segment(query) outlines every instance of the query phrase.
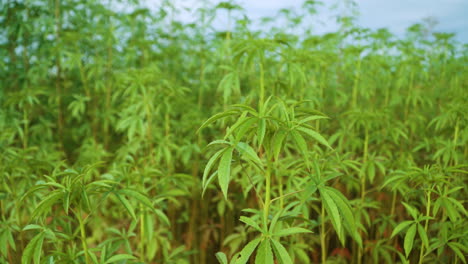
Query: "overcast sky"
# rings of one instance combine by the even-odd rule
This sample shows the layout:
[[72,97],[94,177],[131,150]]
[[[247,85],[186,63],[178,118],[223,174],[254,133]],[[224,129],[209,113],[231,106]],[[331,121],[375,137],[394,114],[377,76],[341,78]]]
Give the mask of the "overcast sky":
[[[468,0],[357,0],[358,8],[360,13],[358,23],[361,26],[373,29],[385,27],[394,33],[400,36],[404,34],[406,28],[415,23],[422,22],[423,18],[432,17],[437,19],[438,23],[434,29],[437,31],[456,33],[456,39],[464,43],[468,43]],[[266,16],[274,16],[279,9],[292,7],[299,9],[304,1],[302,0],[240,0],[235,2],[244,7],[248,17],[254,21]],[[322,33],[337,30],[334,15],[338,11],[330,11],[329,7],[340,1],[334,0],[322,0],[325,6],[320,9],[313,26],[315,33]],[[177,5],[183,7],[188,7],[194,10],[194,7],[200,6],[200,1],[194,0],[176,0]],[[215,21],[216,28],[222,28],[226,26],[227,22],[221,18]],[[182,13],[181,19],[188,22],[194,17],[188,13]],[[146,0],[151,4],[157,4],[160,0]],[[212,0],[212,3],[216,4],[221,1]]]

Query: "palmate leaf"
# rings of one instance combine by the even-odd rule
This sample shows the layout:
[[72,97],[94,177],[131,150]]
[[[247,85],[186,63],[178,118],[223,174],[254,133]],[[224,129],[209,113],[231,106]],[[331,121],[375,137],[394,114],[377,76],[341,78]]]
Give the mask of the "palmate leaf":
[[227,198],[228,188],[230,180],[231,166],[233,148],[229,146],[223,154],[220,160],[218,168],[218,181],[224,196],[226,200]]
[[270,239],[267,238],[263,240],[257,250],[256,258],[255,260],[255,264],[274,264],[273,254],[270,243]]

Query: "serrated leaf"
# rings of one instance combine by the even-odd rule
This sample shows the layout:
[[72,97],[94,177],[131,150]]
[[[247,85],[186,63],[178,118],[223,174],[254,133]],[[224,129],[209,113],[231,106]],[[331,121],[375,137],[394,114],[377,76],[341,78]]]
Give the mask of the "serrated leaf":
[[42,245],[45,235],[42,231],[41,233],[37,234],[28,244],[24,250],[22,255],[21,262],[23,264],[29,264],[32,262],[35,264],[40,264],[40,254],[42,249]]
[[127,211],[136,222],[137,219],[134,209],[130,202],[124,196],[119,194],[120,193],[115,192],[115,194],[118,199],[125,208]]
[[154,207],[150,199],[145,195],[137,191],[130,189],[122,189],[118,191],[121,194],[123,194],[130,198],[132,198],[136,200],[149,208],[153,210],[154,210]]
[[427,248],[429,247],[429,240],[426,232],[421,224],[417,224],[418,231],[419,237],[420,237],[422,241],[424,246]]
[[332,148],[324,137],[317,132],[311,129],[307,128],[301,126],[296,128],[297,130],[302,132],[306,134],[314,139],[321,144],[331,149],[333,149]]
[[284,247],[279,241],[272,239],[271,242],[276,256],[280,263],[281,264],[293,264],[293,262],[287,251]]
[[417,219],[418,217],[418,211],[410,205],[404,202],[402,202],[402,203],[408,211],[413,218],[413,219]]
[[417,229],[416,224],[413,224],[408,230],[406,233],[404,240],[404,248],[406,256],[407,258],[413,247],[414,240],[416,232]]
[[344,244],[344,238],[342,230],[342,225],[340,213],[339,214],[338,208],[335,202],[330,196],[327,189],[323,188],[319,188],[320,195],[322,199],[323,206],[325,207],[325,210],[330,218],[333,225],[342,244]]
[[252,147],[251,147],[247,144],[243,142],[239,142],[236,146],[236,148],[239,152],[239,153],[259,166],[259,168],[262,168],[262,162],[255,151],[254,151]]
[[392,233],[391,236],[392,239],[396,234],[400,233],[403,229],[404,229],[413,223],[415,222],[413,221],[405,221],[400,223],[395,227],[395,228]]
[[277,236],[279,237],[292,235],[300,233],[311,233],[313,232],[309,230],[304,228],[296,227],[290,227],[292,228],[288,228],[280,230],[272,235]]
[[232,110],[230,110],[228,111],[216,114],[211,117],[203,123],[197,131],[196,133],[199,133],[202,129],[219,119],[230,116],[238,114],[238,111]]
[[264,239],[261,243],[257,251],[255,262],[255,264],[274,264],[274,262],[273,255],[269,239]]
[[253,220],[251,218],[243,216],[241,216],[240,219],[240,221],[252,227],[258,231],[261,232],[263,232],[259,225]]
[[210,159],[205,167],[202,180],[202,185],[205,190],[207,186],[207,177],[212,168],[214,164],[225,150],[226,149],[222,149],[215,153]]
[[233,150],[230,146],[223,154],[220,160],[218,168],[218,181],[224,196],[227,201],[228,185],[229,187],[231,169],[232,155]]
[[31,216],[32,219],[36,218],[39,215],[46,213],[47,210],[51,209],[54,204],[59,200],[61,199],[63,194],[60,190],[57,190],[52,192],[48,195],[38,204],[36,208],[33,212]]
[[290,132],[292,137],[294,140],[296,144],[296,145],[302,154],[306,162],[306,163],[308,167],[309,162],[308,161],[308,151],[307,144],[305,140],[298,132],[293,130],[293,131]]
[[334,200],[343,219],[343,223],[345,228],[357,243],[362,247],[362,240],[359,234],[357,226],[351,206],[347,199],[342,193],[335,189],[331,187],[325,187],[328,191],[328,193],[333,200]]
[[124,260],[132,260],[137,258],[133,256],[128,254],[119,254],[114,256],[113,256],[107,260],[106,261],[104,264],[108,264],[113,263]]
[[243,248],[239,254],[239,256],[235,263],[236,264],[246,264],[255,249],[260,242],[262,238],[258,238],[251,241]]
[[284,140],[287,134],[287,132],[283,130],[278,130],[272,138],[273,153],[274,153],[275,160],[278,160],[279,156],[282,146]]
[[227,258],[225,254],[226,253],[221,252],[217,252],[215,255],[217,259],[220,264],[228,264]]
[[257,134],[258,140],[258,146],[261,146],[263,142],[265,136],[266,130],[266,120],[264,118],[260,118],[258,122]]

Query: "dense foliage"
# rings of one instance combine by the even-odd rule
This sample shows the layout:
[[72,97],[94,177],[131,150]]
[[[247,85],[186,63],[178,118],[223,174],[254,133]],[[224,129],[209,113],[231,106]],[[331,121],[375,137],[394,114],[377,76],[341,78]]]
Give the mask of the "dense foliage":
[[[141,3],[130,1],[40,0],[2,0],[0,6],[0,210],[0,263],[7,263],[256,263],[465,263],[468,252],[467,190],[468,144],[468,47],[456,41],[452,34],[434,32],[429,24],[422,23],[409,27],[404,38],[397,37],[385,29],[372,30],[356,26],[355,5],[346,0],[346,12],[337,17],[339,31],[317,36],[311,27],[319,2],[306,1],[300,10],[280,9],[278,16],[262,20],[261,31],[246,17],[242,8],[233,2],[205,3],[203,8],[193,11],[197,23],[189,24],[177,21],[179,10],[168,0],[150,8]],[[226,31],[215,30],[212,20],[223,16],[231,23]]]

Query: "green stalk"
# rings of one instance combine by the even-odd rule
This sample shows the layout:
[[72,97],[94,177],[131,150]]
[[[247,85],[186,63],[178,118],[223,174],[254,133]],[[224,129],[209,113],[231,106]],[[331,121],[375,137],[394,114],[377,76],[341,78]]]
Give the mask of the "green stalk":
[[263,212],[264,221],[264,225],[267,230],[268,227],[268,222],[269,210],[271,199],[271,174],[269,166],[268,166],[266,171],[265,178],[265,198]]
[[[429,190],[427,191],[426,192],[427,199],[426,204],[426,217],[428,217],[430,216],[431,198],[431,191]],[[421,242],[420,252],[419,259],[419,264],[421,264],[423,263],[424,253],[424,245],[422,241]],[[426,235],[427,233],[428,227],[428,223],[429,219],[427,219],[425,221],[424,228]]]
[[259,109],[263,109],[264,100],[265,96],[265,92],[264,77],[264,69],[263,62],[263,58],[262,56],[259,67],[260,69],[260,94],[259,105]]
[[82,245],[85,255],[86,264],[90,264],[91,263],[88,251],[88,247],[86,241],[87,240],[84,223],[82,217],[82,211],[81,207],[79,207],[79,211],[78,218],[80,229],[82,244]]
[[454,146],[455,148],[458,140],[459,126],[459,118],[457,118],[455,128],[454,136],[453,141]]
[[145,247],[146,241],[145,232],[146,234],[145,225],[145,215],[143,209],[143,205],[140,205],[140,212],[141,210],[140,217],[140,240],[141,240],[139,244],[140,248],[140,258],[141,262],[145,263],[146,262],[145,255]]
[[[63,150],[64,145],[63,144],[63,135],[64,121],[62,109],[62,89],[60,81],[61,77],[61,64],[60,51],[57,47],[56,56],[57,56],[56,61],[57,74],[55,82],[56,94],[57,98],[56,99],[58,111],[57,125],[58,131],[58,135],[60,146]],[[59,43],[60,41],[61,22],[60,13],[60,0],[55,0],[55,28],[56,42]]]
[[358,94],[358,88],[360,75],[361,65],[361,58],[358,59],[357,68],[357,72],[355,76],[354,81],[352,93],[352,108],[354,108],[356,106]]
[[24,109],[23,110],[23,131],[23,149],[26,149],[28,145],[28,141],[29,127],[29,121],[27,112],[26,108]]
[[[367,126],[365,129],[365,139],[364,143],[363,160],[363,166],[365,166],[367,162],[368,156],[368,151],[369,133]],[[365,185],[366,181],[365,173],[361,172],[361,198],[364,202],[366,187]]]
[[322,202],[321,215],[321,229],[320,233],[321,247],[321,254],[322,264],[325,264],[326,262],[326,239],[325,220],[325,209],[323,204]]
[[[365,130],[364,152],[363,153],[363,165],[365,166],[367,162],[368,156],[368,152],[369,132],[367,126]],[[364,205],[365,198],[366,188],[366,176],[364,172],[361,172],[361,200]],[[358,247],[358,250],[357,263],[360,264],[362,263],[363,249],[362,247]],[[362,236],[362,231],[361,234]]]

